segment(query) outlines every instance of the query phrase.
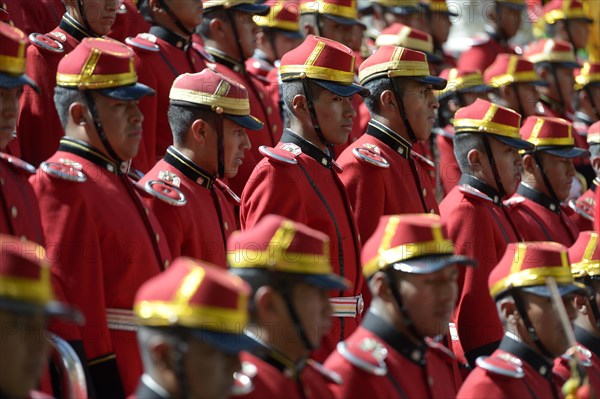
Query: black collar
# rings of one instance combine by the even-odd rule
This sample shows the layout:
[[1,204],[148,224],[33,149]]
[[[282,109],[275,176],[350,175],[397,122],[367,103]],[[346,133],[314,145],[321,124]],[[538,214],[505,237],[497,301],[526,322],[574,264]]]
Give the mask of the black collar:
[[521,183],[518,188],[517,191],[518,194],[544,207],[557,214],[560,214],[561,210],[561,206],[559,201],[551,198],[542,193],[539,192],[528,186],[523,183]]
[[526,345],[513,339],[505,334],[500,344],[499,349],[509,353],[528,363],[534,369],[548,381],[552,381],[553,374],[552,371],[553,366],[552,362],[548,360],[540,354],[539,354]]
[[410,158],[412,143],[402,137],[385,125],[378,121],[371,119],[368,124],[366,134],[376,138],[386,144],[386,145],[406,159]]
[[170,146],[167,151],[163,159],[167,163],[175,168],[187,177],[194,181],[201,186],[212,190],[215,178],[214,176],[204,170],[172,146]]
[[256,355],[264,361],[274,367],[287,377],[297,381],[300,376],[300,373],[306,364],[305,358],[296,363],[280,352],[269,345],[269,349],[264,351],[259,351]]
[[380,317],[369,311],[363,321],[362,326],[376,335],[383,340],[390,346],[404,357],[416,364],[421,366],[425,366],[426,360],[425,356],[426,352],[426,347],[424,343],[417,345],[410,339]]
[[60,144],[58,150],[75,154],[105,169],[110,172],[119,175],[129,173],[130,162],[123,162],[119,165],[95,148],[83,141],[68,137],[64,137],[60,140]]
[[62,18],[59,24],[59,28],[65,31],[79,42],[81,42],[84,38],[89,37],[100,37],[92,32],[91,32],[72,17],[69,14],[65,13]]
[[481,192],[491,199],[495,205],[502,206],[502,197],[498,191],[487,184],[478,179],[474,176],[469,174],[463,174],[459,182],[459,186],[465,184],[474,188]]
[[564,115],[566,114],[566,110],[564,108],[562,104],[561,104],[556,100],[552,99],[549,97],[543,94],[539,94],[539,101],[546,105],[547,106],[552,110],[560,115]]
[[591,334],[587,331],[579,326],[575,325],[575,329],[574,329],[576,341],[584,346],[592,352],[597,356],[600,356],[600,338],[597,337]]
[[184,49],[190,43],[190,39],[187,39],[169,30],[162,26],[155,25],[150,28],[149,33],[150,33],[179,49]]
[[220,50],[212,47],[205,47],[205,50],[214,57],[216,63],[223,65],[231,69],[236,72],[243,73],[245,72],[245,66],[239,61],[227,55]]
[[301,149],[303,153],[309,156],[315,160],[320,164],[325,167],[329,169],[333,166],[337,171],[342,169],[333,161],[332,157],[321,150],[312,143],[301,137],[289,129],[285,129],[283,133],[280,141],[283,143],[291,143],[297,145]]

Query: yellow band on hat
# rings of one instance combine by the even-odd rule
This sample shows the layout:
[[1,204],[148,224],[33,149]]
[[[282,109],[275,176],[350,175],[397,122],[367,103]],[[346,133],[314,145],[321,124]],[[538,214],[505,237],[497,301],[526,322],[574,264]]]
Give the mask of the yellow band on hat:
[[5,73],[11,75],[20,75],[25,73],[26,67],[26,59],[23,57],[16,57],[5,55],[0,55],[0,73]]
[[71,87],[78,87],[81,89],[89,89],[93,90],[100,89],[111,88],[129,85],[137,83],[137,76],[134,64],[134,58],[130,56],[129,65],[129,71],[117,74],[94,74],[97,65],[103,52],[97,49],[93,49],[85,63],[80,74],[67,74],[57,73],[56,80],[58,86]]
[[373,0],[373,3],[379,4],[388,7],[411,7],[418,8],[419,0]]
[[549,24],[555,24],[558,20],[573,19],[591,19],[584,11],[582,8],[574,9],[569,8],[566,10],[560,10],[556,9],[550,11],[544,15],[544,20]]
[[389,61],[389,62],[378,64],[365,68],[359,72],[359,80],[362,85],[367,81],[376,78],[384,76],[393,77],[420,77],[429,75],[429,67],[427,62],[415,61]]
[[575,143],[572,134],[572,126],[570,125],[567,126],[568,130],[568,137],[558,138],[540,138],[538,137],[542,128],[547,121],[539,117],[532,129],[531,134],[527,141],[531,143],[536,146],[574,146]]
[[535,64],[543,62],[550,62],[559,63],[566,62],[577,63],[573,52],[569,52],[565,51],[561,52],[553,51],[549,53],[545,53],[533,54],[527,57],[529,61]]
[[519,128],[507,125],[483,120],[471,119],[454,119],[454,128],[457,133],[462,130],[476,131],[504,136],[512,138],[521,139],[519,132]]
[[528,71],[522,72],[509,73],[501,75],[496,76],[490,79],[489,85],[497,88],[505,86],[513,83],[524,82],[522,83],[534,82],[540,80],[539,75],[534,71]]
[[301,4],[300,8],[301,14],[311,13],[315,13],[338,16],[349,19],[358,19],[358,11],[356,7],[351,7],[328,3],[324,0],[316,0]]
[[384,34],[379,36],[376,40],[376,46],[379,47],[386,45],[395,46],[399,46],[428,53],[433,53],[433,41],[431,40],[426,41],[408,37],[408,35],[410,32],[410,27],[405,34],[403,31],[396,35],[392,34]]
[[428,6],[431,12],[449,12],[449,9],[446,2],[444,1],[442,2],[432,2],[428,3]]
[[595,73],[593,74],[589,74],[587,75],[581,74],[575,77],[576,82],[575,87],[576,90],[580,90],[591,83],[596,82],[600,82],[600,73]]
[[526,287],[544,285],[547,277],[553,277],[558,284],[575,284],[569,267],[559,266],[554,267],[548,267],[527,269],[515,272],[495,283],[490,289],[491,296],[494,297],[501,292],[512,287]]
[[172,100],[178,100],[196,104],[209,106],[222,107],[225,113],[228,114],[240,116],[248,116],[250,113],[250,105],[248,99],[230,98],[218,95],[173,87],[170,92],[169,97]]
[[263,27],[274,28],[295,32],[300,30],[300,24],[297,22],[288,21],[284,21],[278,20],[269,16],[254,16],[253,18],[255,23],[259,26]]
[[4,276],[0,276],[0,297],[4,297],[12,299],[16,301],[25,302],[29,302],[38,305],[44,305],[54,299],[50,281],[50,272],[48,267],[42,267],[40,270],[40,276],[39,280],[34,280],[30,279]]
[[574,277],[575,278],[579,278],[587,276],[600,276],[600,261],[596,260],[597,261],[587,261],[575,263],[571,265],[571,271]]
[[345,84],[352,84],[354,81],[354,72],[349,72],[323,67],[304,65],[284,65],[280,67],[280,72],[283,81],[300,78],[305,74],[307,78],[331,81],[336,83]]

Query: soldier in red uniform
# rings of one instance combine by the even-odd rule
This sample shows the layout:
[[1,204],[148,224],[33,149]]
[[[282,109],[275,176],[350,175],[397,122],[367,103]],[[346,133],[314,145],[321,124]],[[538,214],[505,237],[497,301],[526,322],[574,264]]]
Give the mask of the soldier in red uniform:
[[111,39],[87,38],[59,63],[55,93],[56,105],[66,133],[56,153],[43,163],[38,174],[30,178],[39,202],[44,232],[47,239],[49,257],[55,262],[51,270],[63,287],[68,302],[81,309],[88,321],[81,331],[88,365],[98,397],[121,397],[133,390],[142,371],[134,335],[129,325],[119,322],[131,320],[134,290],[144,281],[164,269],[171,259],[164,235],[152,212],[147,209],[127,174],[130,161],[136,154],[141,140],[143,117],[136,103],[141,97],[152,93],[152,89],[138,83],[134,67],[134,53],[128,47]]
[[135,297],[135,313],[139,328],[137,333],[144,370],[135,394],[131,398],[147,399],[204,398],[227,399],[234,384],[234,374],[240,370],[239,354],[243,350],[250,350],[257,347],[258,343],[244,332],[248,321],[248,304],[251,292],[250,287],[241,279],[212,264],[200,262],[184,256],[176,259],[167,271],[149,280],[140,287]]
[[575,71],[575,89],[577,92],[574,103],[575,114],[574,127],[579,135],[584,136],[590,126],[594,123],[600,120],[600,62],[586,62],[581,69]]
[[453,188],[440,205],[441,216],[447,223],[450,237],[456,246],[457,252],[478,260],[478,267],[466,270],[459,278],[460,295],[454,318],[458,332],[459,341],[453,341],[454,351],[460,359],[462,352],[472,366],[477,357],[495,350],[502,336],[502,326],[486,287],[487,278],[503,254],[508,243],[519,241],[520,236],[502,203],[503,199],[509,198],[516,190],[521,179],[520,172],[522,162],[518,150],[532,148],[531,144],[521,139],[519,132],[521,116],[512,110],[479,99],[471,105],[457,111],[454,120],[455,135],[454,140],[455,151],[462,174],[459,186]]
[[535,146],[533,149],[525,151],[523,155],[523,179],[515,195],[504,204],[509,208],[514,223],[525,241],[551,241],[558,242],[566,246],[573,245],[580,231],[569,216],[570,209],[562,204],[568,197],[575,172],[572,159],[589,155],[586,150],[576,147],[574,142],[571,123],[562,119],[534,116],[529,116],[520,130],[521,136]]
[[455,359],[448,349],[433,339],[447,333],[448,325],[457,296],[458,265],[474,264],[467,256],[454,255],[454,248],[438,215],[413,214],[382,216],[375,232],[367,242],[362,252],[363,272],[373,295],[373,302],[361,326],[346,340],[338,344],[337,349],[328,359],[325,365],[340,374],[345,384],[330,386],[336,398],[453,398],[461,382],[454,372]]
[[485,71],[486,68],[494,62],[498,54],[503,53],[515,54],[515,49],[508,44],[509,40],[516,35],[519,30],[521,23],[523,10],[527,7],[525,0],[494,0],[494,7],[488,7],[483,9],[490,12],[484,16],[487,24],[484,26],[485,33],[483,38],[472,39],[473,44],[472,47],[462,53],[458,60],[457,66],[460,70],[464,69]]
[[432,37],[434,46],[434,53],[443,60],[438,68],[438,72],[445,68],[451,68],[456,67],[456,59],[444,50],[443,46],[447,42],[452,25],[452,21],[458,17],[457,11],[458,9],[456,3],[452,4],[452,9],[449,8],[446,0],[423,0],[419,3],[425,10],[426,19],[429,33]]
[[192,49],[191,40],[196,26],[201,23],[202,13],[202,5],[199,0],[140,0],[138,6],[142,15],[152,25],[148,33],[141,33],[134,37],[127,38],[126,43],[136,51],[136,69],[139,75],[139,81],[155,90],[156,96],[141,99],[140,109],[144,116],[142,145],[133,163],[134,167],[145,174],[158,160],[164,156],[168,147],[173,142],[167,115],[170,88],[175,78],[181,74],[198,72],[204,69],[208,61],[212,60],[210,56],[203,57],[196,51]]
[[264,215],[272,213],[284,216],[327,234],[331,241],[333,270],[349,280],[351,284],[348,289],[332,292],[332,299],[354,308],[353,312],[340,311],[334,306],[334,319],[331,331],[315,358],[322,359],[334,348],[336,343],[349,335],[357,326],[360,320],[362,279],[360,272],[360,242],[351,206],[345,189],[338,175],[343,170],[332,158],[331,147],[346,141],[351,130],[352,120],[356,115],[350,99],[353,94],[367,95],[369,91],[354,83],[354,59],[352,50],[334,41],[310,35],[303,44],[285,55],[281,62],[282,89],[291,124],[285,131],[280,143],[274,148],[262,147],[261,152],[266,156],[256,167],[243,193],[240,213],[242,229],[252,228]]
[[542,16],[545,23],[546,37],[554,38],[558,40],[567,41],[572,44],[575,50],[585,49],[587,45],[589,34],[589,27],[595,21],[587,14],[582,0],[552,0],[545,4],[542,10]]
[[31,34],[31,44],[27,50],[27,74],[41,86],[39,92],[30,88],[24,88],[17,126],[19,150],[20,156],[26,161],[36,166],[53,154],[59,146],[60,139],[64,134],[60,119],[53,106],[54,87],[56,82],[56,72],[59,61],[76,47],[84,37],[98,37],[108,34],[115,20],[117,11],[117,0],[70,0],[65,2],[67,11],[63,16],[59,26],[52,31],[44,35],[38,34]]
[[349,196],[362,240],[366,241],[374,232],[381,215],[416,213],[440,213],[428,173],[412,150],[413,144],[418,141],[427,140],[431,132],[438,103],[432,91],[444,89],[446,80],[429,75],[429,67],[424,53],[401,47],[382,46],[361,65],[359,76],[361,84],[371,91],[371,95],[364,100],[371,113],[372,118],[365,133],[337,159],[344,172],[340,176]]
[[173,145],[168,148],[166,156],[151,169],[140,182],[155,196],[146,202],[161,223],[173,257],[186,256],[206,261],[226,268],[226,240],[237,224],[233,209],[228,200],[239,206],[239,200],[220,179],[234,177],[251,143],[245,129],[258,130],[264,125],[249,114],[250,110],[247,91],[242,85],[208,68],[199,73],[182,75],[176,79],[170,93],[169,118],[173,135]]
[[[250,375],[254,388],[252,392],[235,396],[246,398],[275,398],[284,397],[293,399],[328,398],[332,396],[327,384],[341,384],[339,377],[308,357],[320,344],[331,324],[332,307],[329,301],[329,290],[345,290],[349,282],[333,273],[329,237],[325,234],[278,215],[267,215],[250,229],[233,234],[228,241],[228,261],[232,272],[247,281],[252,288],[251,316],[253,325],[257,328],[255,335],[261,338],[265,350],[254,355],[247,353],[242,354],[243,370],[254,370]],[[347,304],[351,312],[353,304]]]
[[576,310],[573,304],[573,294],[585,294],[585,287],[573,280],[567,254],[567,247],[553,242],[510,243],[504,255],[489,277],[489,292],[494,300],[505,330],[500,347],[491,356],[483,356],[477,359],[477,367],[466,379],[457,395],[459,399],[476,398],[524,398],[528,397],[549,398],[558,398],[563,397],[560,389],[553,380],[553,360],[564,353],[569,347],[567,333],[561,324],[559,314],[552,301],[550,288],[545,284],[550,277],[555,281],[565,307],[569,321],[573,321],[576,316]]
[[[3,331],[0,347],[0,397],[8,399],[35,398],[47,398],[47,396],[32,390],[37,387],[49,355],[50,343],[47,329],[50,319],[58,317],[82,321],[81,314],[68,306],[55,300],[51,282],[50,266],[44,249],[35,243],[12,236],[0,234],[0,321]],[[70,394],[79,395],[83,393],[74,391]]]
[[373,21],[373,28],[367,32],[367,36],[374,42],[377,38],[382,30],[397,22],[426,32],[428,27],[423,20],[423,10],[419,4],[419,0],[374,0],[371,2]]
[[569,201],[569,207],[575,212],[570,215],[578,227],[580,231],[593,230],[594,226],[593,224],[597,214],[595,211],[596,203],[596,197],[599,190],[600,182],[600,121],[592,125],[589,129],[587,135],[588,146],[590,154],[590,162],[594,169],[596,176],[588,190],[576,200]]

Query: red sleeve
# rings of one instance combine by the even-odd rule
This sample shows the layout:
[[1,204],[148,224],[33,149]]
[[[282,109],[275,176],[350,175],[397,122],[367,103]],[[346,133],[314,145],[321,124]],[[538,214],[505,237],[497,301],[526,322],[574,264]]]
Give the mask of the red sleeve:
[[457,62],[457,68],[460,70],[473,70],[477,69],[483,72],[488,66],[492,64],[495,59],[496,53],[494,50],[489,50],[490,42],[485,45],[476,45],[462,53]]
[[[146,205],[150,208],[159,222],[166,238],[171,255],[171,258],[174,259],[186,253],[190,253],[185,246],[185,234],[187,230],[184,226],[181,217],[181,210],[159,199],[151,198],[145,198]],[[200,216],[198,213],[196,217]]]

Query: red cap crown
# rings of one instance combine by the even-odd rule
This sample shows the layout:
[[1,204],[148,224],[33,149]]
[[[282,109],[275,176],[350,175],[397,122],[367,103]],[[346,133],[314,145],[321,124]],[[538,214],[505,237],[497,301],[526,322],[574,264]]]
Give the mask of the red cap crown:
[[376,47],[387,46],[399,46],[427,53],[432,53],[434,48],[432,36],[427,33],[400,23],[393,23],[388,27],[381,31],[380,35],[376,39]]
[[572,132],[572,124],[564,119],[551,117],[533,116],[528,116],[520,130],[522,138],[537,147],[552,146],[574,146],[575,144]]
[[285,1],[277,0],[269,0],[264,3],[270,7],[269,13],[265,16],[255,16],[254,21],[258,26],[281,29],[287,31],[298,32],[300,29],[299,18],[300,20],[300,5],[298,0],[289,0]]
[[355,20],[358,18],[357,0],[301,0],[300,10],[302,14],[316,13],[335,16]]
[[554,24],[557,20],[578,19],[582,19],[592,21],[588,14],[587,10],[584,9],[584,5],[581,0],[552,0],[544,6],[542,11],[545,22],[549,24]]
[[534,64],[545,62],[560,63],[571,65],[575,68],[577,64],[572,44],[566,41],[550,39],[542,39],[530,44],[530,45],[524,54],[524,57]]
[[238,277],[216,266],[204,262],[196,261],[190,258],[180,257],[174,261],[169,269],[145,282],[139,289],[135,298],[134,310],[141,325],[152,326],[179,326],[196,329],[202,329],[216,332],[240,334],[248,322],[248,303],[251,290],[247,283]]
[[569,257],[572,263],[572,273],[575,278],[588,276],[593,277],[600,277],[600,247],[598,241],[599,237],[597,232],[588,231],[584,231],[579,234],[577,241],[568,250]]
[[0,73],[11,75],[21,75],[25,73],[26,65],[26,59],[25,55],[26,45],[26,40],[25,35],[21,30],[6,23],[0,21]]
[[588,144],[600,144],[600,121],[598,121],[590,126],[587,133],[587,140]]
[[531,83],[540,81],[540,78],[534,68],[534,64],[520,56],[512,54],[499,54],[494,62],[485,70],[484,77],[485,83],[496,88],[515,83]]
[[575,71],[575,82],[576,80],[575,89],[580,90],[590,84],[596,84],[600,83],[600,62],[586,62],[581,69]]
[[553,242],[521,242],[508,244],[507,249],[497,265],[490,274],[488,284],[491,296],[495,298],[513,287],[521,288],[537,286],[545,286],[547,277],[553,277],[558,285],[575,285],[572,275],[566,246]]
[[478,98],[475,102],[468,106],[460,109],[455,113],[454,120],[454,128],[456,133],[467,132],[472,133],[493,134],[521,140],[519,130],[521,118],[520,114],[508,108],[497,105]]

